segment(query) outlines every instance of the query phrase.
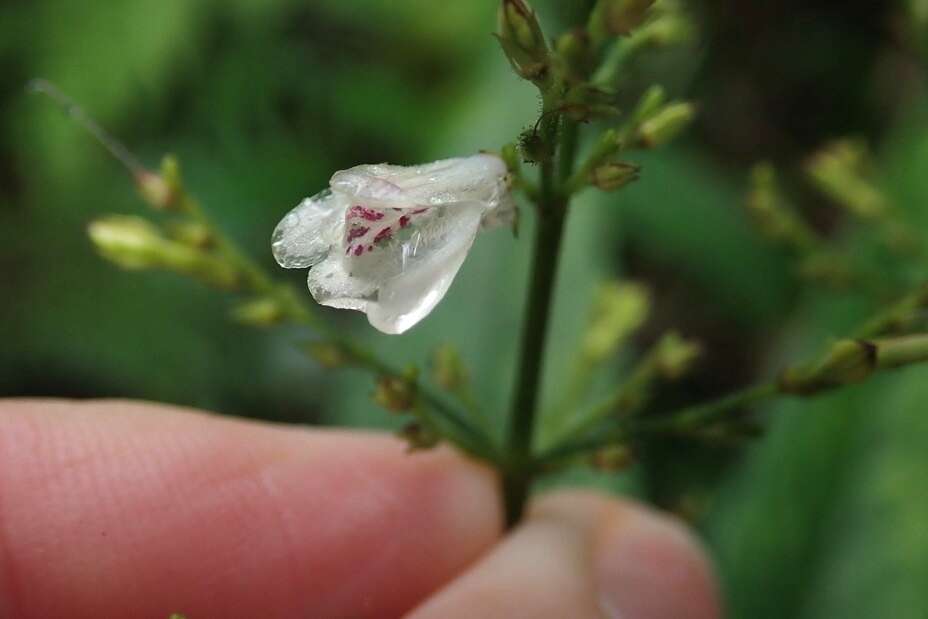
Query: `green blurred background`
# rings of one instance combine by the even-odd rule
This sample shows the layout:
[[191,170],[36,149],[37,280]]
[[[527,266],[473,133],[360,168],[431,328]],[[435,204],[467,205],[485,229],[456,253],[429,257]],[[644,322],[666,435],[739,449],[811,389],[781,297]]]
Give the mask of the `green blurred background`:
[[[120,0],[6,0],[0,14],[0,396],[132,397],[196,406],[231,414],[291,422],[389,426],[387,416],[370,403],[370,378],[353,373],[323,374],[292,345],[299,333],[254,331],[228,323],[229,299],[169,274],[134,274],[118,271],[97,258],[83,235],[88,220],[105,213],[145,213],[125,172],[46,100],[24,94],[26,80],[40,75],[59,84],[153,168],[166,151],[180,156],[189,188],[230,235],[272,269],[268,239],[273,226],[292,205],[323,187],[332,171],[362,162],[412,163],[502,146],[535,119],[534,91],[514,77],[492,38],[496,4],[491,0],[439,3],[427,0]],[[701,104],[701,119],[683,142],[644,158],[643,180],[617,196],[584,195],[572,217],[558,298],[547,389],[554,393],[587,313],[596,281],[617,276],[646,280],[655,290],[656,310],[638,345],[645,346],[670,325],[702,340],[708,352],[699,371],[684,384],[659,394],[658,409],[724,393],[839,335],[873,307],[850,290],[839,294],[797,283],[789,259],[760,240],[740,208],[749,165],[764,157],[781,164],[810,219],[837,236],[847,228],[835,208],[805,188],[798,169],[802,159],[828,139],[849,134],[866,137],[875,147],[882,185],[923,237],[928,223],[928,104],[919,26],[926,3],[790,0],[772,3],[705,0],[686,4],[702,30],[698,44],[652,56],[630,68],[630,93],[654,81]],[[785,402],[763,411],[768,436],[751,444],[725,447],[675,442],[644,446],[639,465],[621,478],[583,475],[576,480],[619,488],[688,516],[704,532],[720,567],[733,617],[928,617],[928,371],[916,367],[810,402]],[[509,398],[531,236],[482,235],[445,302],[410,334],[399,338],[375,335],[360,314],[325,312],[398,362],[422,362],[439,342],[454,341],[469,364],[481,400],[501,411]],[[575,21],[585,2],[535,1],[550,33]],[[925,276],[925,265],[906,265],[906,272]],[[300,285],[304,273],[279,273]]]

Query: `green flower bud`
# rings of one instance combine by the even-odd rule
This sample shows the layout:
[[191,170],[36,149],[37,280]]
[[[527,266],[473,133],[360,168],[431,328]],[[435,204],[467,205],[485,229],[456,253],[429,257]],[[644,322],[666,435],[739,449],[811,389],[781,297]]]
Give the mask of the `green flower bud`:
[[322,367],[328,369],[336,369],[351,366],[354,362],[354,355],[341,344],[337,342],[327,341],[318,341],[309,343],[305,347],[306,353]]
[[653,115],[641,124],[638,131],[638,144],[645,148],[654,148],[666,144],[677,136],[689,126],[695,117],[696,111],[695,106],[689,103],[681,102],[667,105]]
[[411,410],[415,405],[417,397],[417,389],[415,381],[405,377],[386,375],[379,377],[374,394],[374,401],[382,407],[392,412],[403,412]]
[[558,56],[566,67],[568,76],[575,82],[582,82],[593,71],[595,62],[595,55],[592,50],[590,38],[586,30],[579,28],[567,32],[557,39],[555,46]]
[[633,124],[639,125],[649,119],[660,111],[666,100],[666,93],[663,87],[659,85],[653,85],[644,92],[638,102],[631,116]]
[[399,431],[399,436],[408,442],[409,447],[409,451],[417,451],[430,449],[436,447],[440,442],[440,436],[433,431],[426,428],[418,422],[410,422]]
[[183,193],[178,162],[173,156],[168,155],[163,159],[160,174],[143,170],[135,174],[135,180],[139,191],[144,201],[157,210],[170,210],[178,207],[178,198]]
[[174,194],[169,186],[160,176],[146,170],[140,172],[135,175],[135,180],[139,193],[145,202],[157,210],[166,210],[170,208],[174,202]]
[[817,249],[820,243],[818,237],[806,223],[785,203],[777,187],[775,169],[769,163],[760,163],[753,168],[751,176],[752,185],[745,204],[749,213],[755,221],[761,232],[771,239],[784,244],[800,254],[806,254]]
[[261,297],[249,300],[236,306],[232,312],[232,319],[242,324],[258,327],[266,327],[275,325],[281,322],[284,316],[284,312],[278,299],[270,297]]
[[498,30],[497,37],[506,55],[514,69],[521,77],[540,84],[545,82],[548,76],[550,63],[548,46],[536,15],[525,0],[501,0],[498,16]]
[[658,0],[655,4],[652,12],[654,16],[644,27],[635,32],[635,36],[641,36],[644,43],[659,47],[667,47],[687,42],[694,36],[694,27],[689,17],[684,14],[680,5],[676,0]]
[[455,347],[449,344],[445,344],[436,349],[433,356],[433,379],[435,383],[450,392],[457,392],[466,386],[468,382],[467,373],[459,353]]
[[625,36],[643,24],[655,0],[599,0],[593,10],[588,27],[594,39],[598,41],[603,41],[610,36]]
[[88,227],[88,234],[93,244],[104,257],[125,269],[144,269],[159,266],[159,254],[164,242],[160,229],[149,221],[139,217],[116,215],[94,221]]
[[127,270],[163,269],[193,277],[211,285],[222,288],[232,288],[239,282],[238,272],[235,267],[205,252],[165,238],[158,227],[143,218],[126,216],[110,216],[92,222],[88,227],[89,237],[100,254],[118,266]]
[[688,373],[702,352],[701,346],[696,342],[683,339],[677,332],[671,332],[664,335],[658,343],[654,353],[655,366],[658,373],[664,380],[673,381],[678,380]]
[[209,227],[199,222],[195,221],[184,220],[167,223],[166,227],[172,239],[194,248],[205,249],[210,248],[213,244],[215,239],[213,233]]
[[605,472],[616,472],[628,469],[635,461],[635,457],[633,451],[628,447],[624,445],[616,445],[603,448],[595,452],[592,457],[592,466],[598,470]]
[[862,218],[877,218],[886,215],[889,209],[888,202],[883,194],[872,181],[871,167],[869,153],[864,143],[847,139],[833,142],[809,159],[805,167],[807,175],[819,189],[836,203]]
[[500,156],[506,164],[507,168],[511,174],[515,174],[517,175],[521,173],[521,162],[518,151],[518,147],[514,144],[509,143],[504,146],[501,151]]
[[599,363],[613,355],[622,343],[644,323],[647,318],[650,308],[649,293],[645,287],[634,283],[609,282],[601,286],[593,306],[590,323],[582,341],[582,355],[592,363]]
[[608,162],[596,168],[591,172],[589,182],[601,190],[606,191],[613,191],[621,188],[639,179],[640,166],[625,162]]
[[179,195],[183,190],[183,183],[179,163],[177,159],[174,155],[167,155],[162,158],[160,173],[170,190]]

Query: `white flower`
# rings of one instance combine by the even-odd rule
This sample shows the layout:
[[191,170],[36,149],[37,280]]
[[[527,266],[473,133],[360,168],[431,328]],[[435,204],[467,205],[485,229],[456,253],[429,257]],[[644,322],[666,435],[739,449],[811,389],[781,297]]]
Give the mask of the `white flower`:
[[419,166],[405,167],[383,164],[359,166],[334,174],[329,189],[303,201],[282,220],[273,233],[272,250],[279,264],[286,268],[311,268],[308,278],[309,289],[316,301],[323,305],[366,312],[370,325],[387,334],[403,333],[428,315],[444,296],[462,264],[480,228],[512,221],[514,207],[509,194],[506,165],[498,156],[484,154],[445,160]]

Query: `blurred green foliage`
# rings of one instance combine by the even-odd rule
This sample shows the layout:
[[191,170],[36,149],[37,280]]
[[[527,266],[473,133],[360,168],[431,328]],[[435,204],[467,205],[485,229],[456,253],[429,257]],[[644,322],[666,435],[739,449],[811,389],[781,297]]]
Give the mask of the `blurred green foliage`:
[[[515,78],[491,37],[496,6],[492,0],[437,4],[424,0],[224,0],[123,1],[41,0],[0,4],[0,395],[116,396],[154,399],[273,420],[375,425],[391,422],[372,402],[369,377],[349,372],[332,376],[309,363],[294,344],[299,333],[257,333],[219,319],[230,306],[215,294],[167,274],[139,275],[116,271],[93,255],[83,231],[90,218],[109,212],[137,214],[144,210],[123,170],[45,100],[25,96],[23,84],[38,75],[58,83],[153,167],[168,150],[183,161],[188,186],[217,222],[270,268],[268,236],[283,212],[324,186],[331,171],[362,162],[410,163],[502,146],[533,120],[537,107],[531,87]],[[854,293],[802,288],[786,255],[762,242],[739,207],[751,163],[770,158],[791,173],[805,213],[824,234],[845,234],[840,213],[801,184],[799,161],[827,139],[854,133],[875,143],[883,190],[909,216],[915,235],[927,236],[928,144],[923,2],[902,3],[705,0],[692,6],[703,34],[699,46],[635,64],[624,82],[632,93],[655,80],[702,105],[700,124],[680,146],[643,158],[642,181],[616,196],[583,195],[572,214],[560,280],[546,388],[548,402],[555,399],[599,281],[620,276],[645,281],[653,288],[655,313],[636,344],[643,348],[670,326],[702,340],[706,352],[699,372],[679,386],[657,395],[656,409],[723,393],[840,334],[871,310],[873,301]],[[928,497],[922,483],[928,468],[928,372],[917,368],[811,402],[783,402],[764,411],[769,436],[744,448],[726,449],[676,442],[646,446],[638,466],[624,477],[584,474],[584,482],[624,488],[691,517],[708,532],[734,617],[923,617],[928,604]],[[509,399],[531,235],[514,242],[504,231],[482,236],[443,304],[423,323],[402,339],[373,333],[360,315],[326,312],[398,363],[423,362],[441,342],[458,344],[480,400],[495,414]],[[584,2],[535,2],[550,32],[570,23]],[[905,277],[925,277],[925,265],[909,265]]]

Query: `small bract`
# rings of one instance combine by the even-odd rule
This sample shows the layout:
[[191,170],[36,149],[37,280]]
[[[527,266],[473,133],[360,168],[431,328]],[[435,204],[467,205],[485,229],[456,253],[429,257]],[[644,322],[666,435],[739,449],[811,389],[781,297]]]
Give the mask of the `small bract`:
[[408,167],[383,164],[363,165],[335,173],[328,189],[302,202],[279,223],[272,236],[272,249],[277,262],[285,268],[309,268],[308,288],[317,302],[327,306],[365,312],[371,325],[387,334],[400,334],[426,317],[446,293],[481,228],[512,222],[514,211],[504,162],[496,155],[482,154]]

